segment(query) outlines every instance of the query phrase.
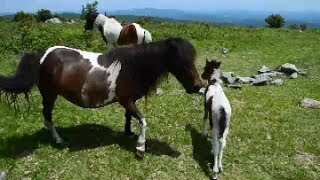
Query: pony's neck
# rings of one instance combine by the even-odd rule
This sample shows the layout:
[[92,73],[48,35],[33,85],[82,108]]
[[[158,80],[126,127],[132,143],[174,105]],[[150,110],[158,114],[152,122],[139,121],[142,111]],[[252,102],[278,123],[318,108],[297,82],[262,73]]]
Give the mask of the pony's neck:
[[97,27],[102,26],[104,25],[107,19],[107,17],[102,14],[100,14],[96,17],[95,24]]

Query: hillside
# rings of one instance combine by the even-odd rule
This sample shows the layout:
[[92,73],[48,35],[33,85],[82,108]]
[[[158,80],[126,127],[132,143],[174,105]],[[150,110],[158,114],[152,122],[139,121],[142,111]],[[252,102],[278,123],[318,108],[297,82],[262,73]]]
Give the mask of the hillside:
[[[30,112],[25,112],[27,106],[22,97],[19,97],[20,107],[16,114],[8,105],[4,93],[0,100],[0,171],[8,172],[8,179],[179,179],[210,179],[212,160],[210,135],[203,139],[200,135],[203,113],[203,97],[198,95],[188,95],[174,76],[169,76],[169,80],[162,83],[163,95],[153,95],[146,100],[138,100],[138,107],[148,123],[147,130],[147,150],[143,160],[134,157],[136,140],[123,136],[124,120],[124,109],[116,103],[99,109],[85,109],[75,106],[59,96],[53,112],[53,121],[57,130],[67,143],[65,147],[55,145],[50,133],[44,129],[42,112],[41,97],[37,88],[33,88]],[[320,100],[320,59],[319,29],[312,29],[301,33],[295,30],[283,29],[253,28],[230,26],[214,26],[204,23],[180,23],[168,22],[152,23],[142,25],[151,32],[155,41],[166,38],[179,36],[188,40],[195,46],[197,53],[197,70],[202,73],[206,58],[219,58],[222,62],[221,70],[235,73],[242,76],[252,76],[263,64],[273,69],[284,63],[292,63],[308,72],[308,76],[295,79],[284,78],[284,86],[244,86],[240,91],[225,87],[224,90],[230,101],[232,108],[232,120],[223,162],[225,168],[220,179],[320,179],[320,128],[319,123],[320,111],[315,109],[304,109],[299,106],[299,102],[306,97]],[[88,51],[105,52],[105,46],[98,31],[84,34],[82,23],[56,25],[33,23],[9,23],[0,21],[0,75],[9,75],[14,73],[23,52],[31,50],[42,51],[53,45],[63,45]],[[222,47],[229,48],[230,52],[223,57],[220,52]],[[134,133],[138,132],[137,121],[133,121]]]

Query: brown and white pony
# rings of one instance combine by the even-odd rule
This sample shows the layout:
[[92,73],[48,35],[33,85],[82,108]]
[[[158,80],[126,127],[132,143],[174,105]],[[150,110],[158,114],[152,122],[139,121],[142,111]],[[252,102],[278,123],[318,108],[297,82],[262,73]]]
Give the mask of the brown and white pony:
[[102,37],[105,42],[107,46],[108,51],[109,50],[113,47],[115,47],[118,45],[122,46],[123,45],[137,44],[148,43],[152,42],[152,37],[150,33],[150,32],[143,28],[138,24],[137,23],[127,24],[123,25],[114,18],[110,18],[102,14],[100,14],[96,12],[89,12],[86,16],[85,30],[91,30],[96,26],[100,32]]
[[99,108],[118,101],[126,109],[125,116],[126,120],[125,131],[126,135],[132,135],[131,128],[131,119],[133,115],[140,123],[140,132],[136,148],[138,153],[142,156],[145,151],[145,133],[147,124],[145,119],[136,107],[135,102],[153,90],[162,78],[169,73],[173,74],[183,86],[189,94],[198,92],[202,85],[194,63],[196,52],[192,44],[187,41],[180,38],[171,38],[162,41],[146,44],[118,48],[104,54],[84,51],[61,46],[50,47],[46,52],[30,53],[25,53],[14,76],[8,77],[0,75],[0,91],[16,94],[23,93],[28,93],[34,85],[37,85],[42,97],[44,124],[51,132],[54,138],[57,143],[62,143],[62,140],[52,124],[52,112],[57,95],[63,96],[67,100],[78,106],[85,108]]

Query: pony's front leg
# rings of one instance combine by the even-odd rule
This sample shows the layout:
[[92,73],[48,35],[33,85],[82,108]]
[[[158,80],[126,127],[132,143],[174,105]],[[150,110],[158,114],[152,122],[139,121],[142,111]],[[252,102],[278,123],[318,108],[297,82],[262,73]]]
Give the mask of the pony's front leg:
[[133,137],[134,135],[134,134],[131,130],[131,124],[132,114],[127,110],[126,109],[125,116],[126,121],[125,124],[125,135],[130,136],[128,137]]

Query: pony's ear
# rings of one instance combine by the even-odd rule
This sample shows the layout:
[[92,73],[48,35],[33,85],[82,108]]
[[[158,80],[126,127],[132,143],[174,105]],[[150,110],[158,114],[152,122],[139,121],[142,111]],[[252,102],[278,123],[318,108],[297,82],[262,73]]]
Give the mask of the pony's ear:
[[221,63],[221,61],[219,61],[215,64],[217,65],[217,69],[220,67]]
[[209,62],[207,58],[206,59],[206,64],[210,63]]

